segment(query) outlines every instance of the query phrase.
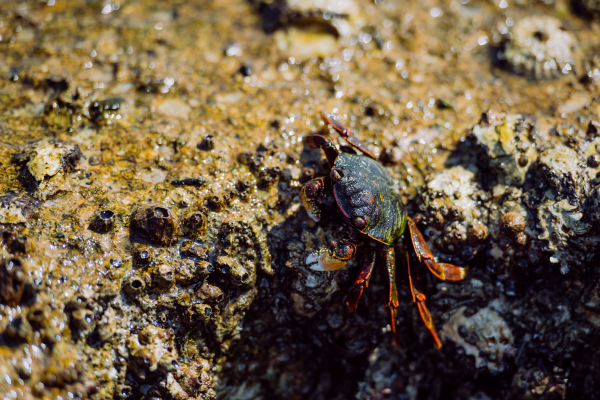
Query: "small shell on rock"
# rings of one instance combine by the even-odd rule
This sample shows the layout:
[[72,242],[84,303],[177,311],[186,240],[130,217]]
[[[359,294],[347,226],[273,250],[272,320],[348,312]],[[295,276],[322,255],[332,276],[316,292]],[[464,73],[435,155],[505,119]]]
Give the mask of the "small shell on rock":
[[208,261],[209,257],[208,250],[204,247],[195,243],[190,240],[186,240],[182,242],[180,248],[180,252],[182,257],[197,259],[204,261]]
[[148,241],[155,245],[168,246],[175,244],[181,234],[181,225],[176,215],[164,205],[157,203],[138,206],[132,213],[131,216],[130,230],[132,235]]
[[525,230],[526,224],[525,218],[520,214],[512,211],[508,212],[502,216],[500,221],[501,225],[501,229],[508,234],[512,236],[517,234]]
[[168,373],[166,379],[161,380],[158,385],[160,392],[167,394],[167,398],[175,400],[188,400],[189,396],[182,388],[179,383],[175,379],[172,373]]
[[27,318],[33,328],[37,330],[46,327],[47,321],[51,314],[51,309],[49,305],[41,302],[35,302],[29,309],[27,314]]
[[6,337],[11,341],[17,343],[31,343],[33,336],[33,330],[25,315],[20,316],[20,317],[13,319],[12,323],[8,326],[5,332]]
[[166,264],[162,264],[154,268],[152,272],[152,287],[161,291],[167,291],[172,288],[175,284],[175,274],[173,269],[170,265]]
[[123,290],[128,294],[132,296],[137,296],[141,294],[145,291],[147,284],[150,280],[150,276],[147,274],[141,275],[133,274],[124,279],[122,286]]
[[123,400],[128,399],[132,392],[132,387],[127,385],[118,384],[117,386],[116,384],[113,394],[113,396],[115,400]]
[[111,231],[114,227],[115,221],[115,213],[110,210],[102,210],[97,213],[93,218],[89,228],[99,233],[107,233]]
[[216,303],[220,302],[224,299],[224,295],[221,289],[216,286],[206,283],[196,292],[196,296],[201,300],[209,302]]
[[587,160],[587,165],[591,168],[598,168],[600,165],[600,155],[596,154],[589,156]]
[[78,330],[88,333],[93,329],[95,325],[94,320],[94,313],[90,310],[83,308],[73,310],[70,314],[69,325],[73,331]]
[[598,135],[600,132],[600,122],[596,121],[597,120],[593,120],[589,122],[586,132],[587,135],[592,137]]
[[11,306],[17,306],[21,300],[28,276],[28,269],[26,263],[22,260],[18,258],[12,258],[3,261],[0,265],[0,301],[4,304]]
[[105,123],[110,124],[114,119],[118,117],[117,111],[119,110],[123,102],[123,98],[117,97],[115,98],[110,98],[103,100],[99,101],[95,101],[90,105],[89,109],[89,113],[90,117],[94,122],[99,123]]
[[207,304],[197,303],[192,306],[195,315],[205,322],[209,321],[211,317],[213,312],[211,307]]
[[235,285],[242,285],[251,284],[255,277],[255,274],[254,274],[246,268],[240,264],[238,260],[228,256],[220,256],[215,259],[215,264],[219,271],[225,275]]
[[19,235],[17,231],[13,230],[6,230],[0,233],[0,244],[5,245],[8,252],[16,255],[25,254],[32,254],[35,250],[35,246],[33,242],[25,236]]
[[252,181],[251,181],[247,179],[242,179],[237,182],[236,186],[236,190],[240,193],[245,193],[250,192],[254,185],[253,185]]
[[196,270],[196,274],[200,279],[204,279],[208,277],[214,270],[214,268],[209,262],[205,261],[196,261],[195,264]]
[[187,259],[182,259],[181,263],[175,267],[175,279],[178,285],[182,287],[187,287],[198,280],[197,277],[197,271],[196,264],[193,260]]
[[506,45],[502,55],[514,71],[520,74],[537,79],[551,78],[566,74],[572,71],[575,62],[574,57],[575,48],[577,41],[572,35],[561,27],[560,21],[554,18],[545,16],[527,17],[516,23],[512,32],[512,37]]
[[275,41],[279,49],[297,58],[326,57],[335,52],[340,44],[339,37],[347,37],[355,31],[355,24],[364,25],[364,20],[360,9],[354,1],[348,0],[341,1],[335,0],[310,1],[294,0],[277,0],[270,2],[253,2],[263,4],[259,9],[263,15],[263,29],[269,33],[275,31]]
[[195,239],[202,237],[206,233],[207,225],[207,219],[206,215],[201,212],[192,212],[187,214],[183,218],[183,231],[185,235]]
[[212,195],[207,198],[207,203],[209,207],[212,211],[218,212],[222,211],[225,207],[225,203],[224,199],[220,196],[216,195]]
[[215,146],[215,138],[212,134],[207,134],[202,140],[198,146],[198,148],[207,151],[213,150]]
[[476,223],[467,230],[467,239],[470,245],[474,246],[481,243],[487,239],[488,235],[488,229],[484,224],[480,223]]
[[144,265],[150,264],[154,260],[155,253],[154,249],[150,246],[143,244],[136,243],[133,248],[132,255],[134,260],[137,264]]

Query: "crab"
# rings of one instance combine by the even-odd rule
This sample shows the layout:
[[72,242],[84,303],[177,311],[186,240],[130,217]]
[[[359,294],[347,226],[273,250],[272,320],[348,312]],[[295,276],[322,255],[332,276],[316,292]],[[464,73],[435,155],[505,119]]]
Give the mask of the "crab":
[[327,197],[332,193],[343,220],[353,228],[351,238],[332,242],[333,250],[322,248],[310,254],[305,262],[314,270],[331,271],[343,268],[349,260],[362,253],[359,272],[348,295],[346,304],[351,312],[356,311],[358,302],[367,287],[379,253],[387,272],[387,298],[385,304],[395,344],[399,345],[400,341],[396,328],[397,308],[399,304],[396,282],[396,263],[395,244],[404,241],[405,264],[408,272],[408,281],[413,301],[417,306],[421,319],[431,334],[437,348],[441,348],[442,344],[438,336],[430,313],[425,304],[426,296],[414,286],[415,280],[410,270],[408,249],[411,244],[420,263],[425,264],[431,273],[441,280],[458,281],[465,279],[468,269],[450,264],[436,262],[422,234],[412,219],[408,216],[390,175],[373,154],[352,132],[328,116],[323,116],[324,121],[342,136],[351,147],[346,146],[336,147],[330,139],[320,134],[310,134],[305,137],[305,142],[310,148],[322,148],[330,165],[330,178],[318,177],[306,183],[301,192],[302,203],[310,217],[316,221],[320,221]]

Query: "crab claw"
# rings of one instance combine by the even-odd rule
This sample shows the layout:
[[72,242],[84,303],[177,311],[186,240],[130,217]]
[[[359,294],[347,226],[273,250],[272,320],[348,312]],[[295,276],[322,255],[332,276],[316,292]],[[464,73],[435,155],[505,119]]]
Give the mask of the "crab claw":
[[310,218],[314,220],[315,222],[319,222],[321,218],[321,210],[316,203],[316,199],[312,199],[306,196],[304,188],[303,187],[301,194],[301,200],[304,207]]
[[318,271],[332,271],[340,269],[347,265],[347,261],[338,259],[332,256],[332,252],[326,248],[322,248],[314,252],[309,255],[306,260],[306,264],[310,267],[311,270]]
[[323,178],[317,178],[310,181],[302,188],[301,193],[301,199],[302,203],[308,214],[314,221],[319,222],[321,218],[321,210],[319,206],[322,201],[323,192],[324,188],[324,182]]

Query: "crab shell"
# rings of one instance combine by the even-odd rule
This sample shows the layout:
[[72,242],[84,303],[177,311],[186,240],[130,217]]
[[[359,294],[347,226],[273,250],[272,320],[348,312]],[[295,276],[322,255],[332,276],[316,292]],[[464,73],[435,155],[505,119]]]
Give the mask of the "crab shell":
[[390,175],[379,162],[369,157],[346,152],[342,152],[336,157],[331,173],[334,197],[341,211],[349,223],[363,234],[381,243],[390,245],[402,237],[407,221],[407,215],[399,195],[395,189]]

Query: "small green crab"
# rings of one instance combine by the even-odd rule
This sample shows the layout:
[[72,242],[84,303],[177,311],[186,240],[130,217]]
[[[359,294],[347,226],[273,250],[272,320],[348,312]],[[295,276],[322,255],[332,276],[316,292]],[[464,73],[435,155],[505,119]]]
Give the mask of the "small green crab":
[[[399,306],[396,284],[396,265],[394,244],[406,238],[410,240],[420,262],[424,263],[435,276],[442,280],[459,281],[465,278],[468,269],[449,264],[436,262],[424,238],[412,219],[408,217],[401,199],[394,186],[390,175],[363,143],[347,129],[332,119],[324,116],[323,119],[345,138],[351,147],[342,146],[338,149],[330,139],[318,134],[312,134],[305,137],[305,141],[309,147],[323,149],[331,167],[329,178],[321,177],[309,181],[302,189],[301,196],[303,204],[310,217],[316,221],[320,220],[325,198],[332,192],[344,220],[352,227],[355,234],[354,238],[333,243],[333,252],[326,248],[322,248],[310,255],[306,260],[313,270],[330,271],[340,269],[362,249],[362,258],[360,270],[348,297],[347,305],[351,313],[355,311],[359,300],[368,283],[376,262],[377,249],[381,254],[387,271],[388,281],[387,299],[385,303],[395,343],[400,344],[396,328],[397,307]],[[413,300],[417,305],[421,317],[425,325],[430,332],[437,347],[441,348],[442,344],[436,332],[431,315],[425,304],[426,296],[415,288],[406,252],[406,265],[408,270],[409,284]],[[404,234],[408,225],[408,235]],[[362,152],[358,155],[355,150]]]

